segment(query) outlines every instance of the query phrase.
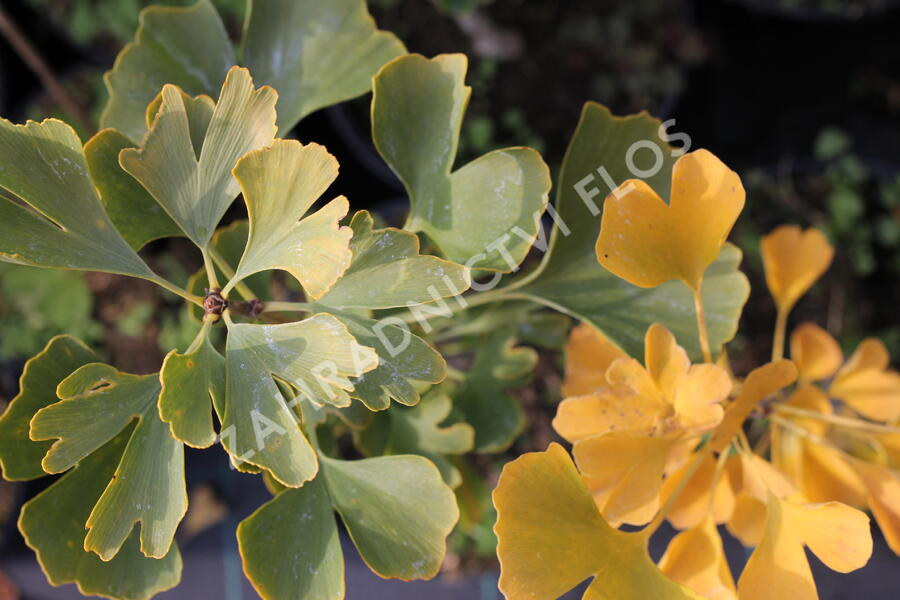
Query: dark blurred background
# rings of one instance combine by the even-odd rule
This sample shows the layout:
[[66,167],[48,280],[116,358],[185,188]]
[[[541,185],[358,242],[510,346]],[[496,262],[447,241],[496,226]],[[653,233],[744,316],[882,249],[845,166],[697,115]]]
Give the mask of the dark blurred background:
[[[759,237],[782,222],[821,227],[838,249],[833,267],[793,314],[793,321],[813,320],[828,328],[849,351],[862,338],[874,334],[885,340],[895,360],[900,354],[900,108],[900,0],[386,0],[371,0],[369,6],[380,27],[394,31],[414,53],[465,52],[470,58],[468,82],[474,90],[463,128],[459,164],[497,147],[525,144],[540,149],[555,175],[585,100],[599,100],[621,115],[646,110],[662,119],[676,119],[670,130],[690,134],[693,147],[707,147],[742,175],[748,193],[747,208],[732,237],[745,253],[744,267],[754,288],[740,328],[745,333],[731,345],[738,373],[767,359],[774,310],[764,286],[758,250]],[[99,346],[119,367],[136,372],[156,371],[165,351],[191,341],[194,325],[151,285],[106,275],[46,271],[0,264],[0,406],[15,394],[20,364],[56,333],[69,332]],[[0,4],[8,26],[0,43],[0,115],[15,122],[55,115],[74,124],[85,141],[95,132],[106,94],[101,78],[123,45],[132,38],[144,0],[3,0]],[[195,524],[186,553],[185,585],[166,597],[253,598],[254,593],[242,580],[233,535],[234,524],[267,497],[260,486],[236,484],[221,455],[192,453],[189,463]],[[322,142],[341,162],[341,174],[333,192],[346,194],[354,207],[370,209],[395,222],[407,207],[402,187],[375,152],[369,139],[368,96],[311,115],[292,133],[301,140]],[[350,564],[350,598],[496,598],[490,534],[451,553],[440,583],[425,587],[380,583],[359,564]],[[11,574],[26,598],[73,597],[72,585],[51,594],[14,530],[16,504],[38,488],[0,484],[0,600],[5,600],[2,571]],[[839,578],[816,566],[823,598],[900,598],[897,559],[880,546],[869,568]],[[156,268],[174,280],[184,280],[200,262],[183,240],[162,240],[143,252]],[[61,104],[9,44],[10,35],[25,37],[37,50],[70,102]],[[236,39],[240,32],[245,0],[213,0]],[[551,363],[539,384],[547,390],[558,384],[558,363]],[[533,423],[530,439],[545,439],[548,423]],[[735,546],[730,552],[738,563],[744,552]],[[227,218],[240,217],[238,205]]]

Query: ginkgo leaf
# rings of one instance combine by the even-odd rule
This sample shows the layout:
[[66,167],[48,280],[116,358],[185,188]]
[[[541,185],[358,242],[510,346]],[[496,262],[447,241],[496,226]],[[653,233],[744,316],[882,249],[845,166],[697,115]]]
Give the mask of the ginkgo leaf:
[[275,325],[237,324],[229,323],[226,353],[226,398],[222,437],[223,446],[234,458],[267,469],[281,483],[290,487],[299,487],[314,477],[318,469],[315,453],[299,427],[293,407],[296,403],[285,398],[276,384],[274,377],[280,378],[298,389],[302,396],[318,404],[345,406],[350,404],[349,392],[353,389],[350,379],[376,367],[378,360],[373,349],[359,345],[344,325],[333,316],[321,313],[299,322]]
[[142,553],[153,558],[163,558],[170,550],[175,531],[187,509],[187,495],[185,487],[183,445],[170,436],[168,426],[159,419],[157,404],[160,386],[157,374],[144,376],[130,375],[100,363],[91,363],[80,368],[60,383],[57,390],[61,401],[39,411],[31,421],[32,439],[58,439],[47,453],[42,465],[49,472],[61,472],[93,453],[127,427],[134,418],[138,420],[113,476],[88,517],[86,527],[90,530],[84,540],[84,549],[97,553],[105,562],[116,556],[137,522],[141,523],[140,548]]
[[[262,270],[285,269],[300,282],[308,296],[315,299],[323,295],[349,266],[352,254],[348,245],[352,231],[338,223],[347,213],[350,205],[342,195],[309,216],[304,216],[316,200],[331,184],[337,176],[338,164],[334,157],[318,144],[303,145],[295,140],[277,140],[269,147],[246,154],[234,168],[234,175],[238,182],[248,209],[250,228],[248,242],[230,285]],[[223,293],[231,289],[227,284]]]
[[337,511],[365,562],[380,576],[407,580],[432,578],[437,572],[445,552],[445,540],[459,517],[452,491],[442,481],[438,472],[427,460],[416,456],[392,456],[354,461],[345,461],[322,457],[321,475],[301,488],[285,489],[239,525],[238,538],[245,569],[257,591],[267,600],[340,600],[344,597],[343,558],[333,511]]
[[596,245],[597,258],[603,266],[618,276],[639,287],[650,288],[672,280],[680,280],[693,289],[699,289],[705,272],[718,255],[744,205],[745,193],[739,177],[707,150],[698,150],[678,158],[673,167],[671,192],[668,205],[643,179],[628,179],[605,199],[600,233]]
[[565,350],[565,378],[562,389],[563,396],[576,396],[585,395],[595,391],[599,388],[607,386],[606,373],[608,366],[618,359],[628,356],[601,332],[588,323],[581,323],[571,330]]
[[872,542],[868,518],[864,513],[837,502],[800,506],[781,500],[770,494],[766,529],[762,539],[745,566],[738,583],[739,599],[754,600],[765,597],[774,600],[818,600],[818,594],[804,549],[805,545],[829,568],[844,573],[860,568],[866,564],[872,552]]
[[760,248],[765,269],[767,285],[780,311],[789,311],[830,266],[835,251],[825,237],[819,230],[812,228],[803,231],[797,226],[782,225],[761,239]]
[[[690,288],[677,280],[648,290],[630,284],[603,268],[596,260],[595,244],[600,227],[600,206],[603,198],[620,184],[638,174],[646,174],[645,180],[663,199],[668,195],[675,150],[660,137],[661,123],[645,114],[616,118],[604,106],[587,102],[566,154],[559,179],[554,231],[548,243],[538,245],[547,252],[540,266],[518,283],[516,293],[587,322],[601,331],[616,345],[632,356],[643,354],[644,333],[652,323],[660,323],[672,331],[691,356],[700,356],[693,298]],[[742,253],[727,242],[718,257],[705,272],[702,290],[711,348],[714,352],[735,335],[740,314],[749,294],[749,284],[738,268]],[[637,155],[629,148],[646,148]]]
[[30,421],[39,410],[57,402],[56,388],[59,383],[80,367],[97,359],[96,354],[76,338],[69,336],[57,336],[50,340],[44,349],[26,362],[19,383],[19,392],[12,400],[0,419],[0,465],[4,479],[11,481],[29,480],[47,475],[40,464],[51,445],[50,441],[38,442],[29,439]]
[[120,53],[113,68],[105,74],[104,79],[110,97],[101,117],[101,127],[117,129],[133,140],[140,140],[148,128],[145,118],[146,108],[166,83],[177,85],[192,95],[216,93],[225,79],[226,73],[236,62],[235,51],[219,15],[209,0],[200,0],[191,7],[152,6],[142,11],[135,40]]
[[378,411],[388,408],[392,400],[408,406],[418,404],[420,396],[416,388],[418,384],[437,384],[445,379],[447,371],[446,362],[439,352],[433,348],[424,340],[403,327],[387,322],[381,322],[347,313],[335,311],[335,315],[347,328],[360,344],[374,349],[378,356],[378,366],[350,380],[354,388],[350,396],[361,400],[369,410]]
[[118,600],[147,600],[156,594],[176,586],[181,579],[182,561],[177,545],[173,543],[163,559],[148,558],[141,553],[138,532],[133,531],[118,554],[108,562],[82,548],[85,535],[85,524],[94,506],[114,474],[130,433],[126,430],[92,454],[48,488],[27,502],[22,508],[18,524],[24,540],[36,553],[39,562],[50,583],[57,586],[75,582],[83,595],[97,595]]
[[669,578],[693,590],[708,600],[737,600],[737,592],[724,550],[721,537],[716,528],[715,521],[709,516],[694,527],[677,535],[672,539],[659,563],[660,570]]
[[900,373],[889,369],[890,359],[886,348],[881,340],[869,338],[862,342],[837,374],[829,389],[831,395],[842,400],[852,408],[867,418],[882,421],[893,421],[900,417]]
[[377,150],[405,184],[412,205],[405,229],[427,233],[447,258],[470,267],[505,272],[514,271],[522,261],[539,233],[541,216],[546,208],[550,186],[549,170],[537,152],[529,148],[508,148],[491,152],[451,173],[456,154],[463,115],[471,90],[464,82],[468,59],[462,54],[440,55],[432,59],[410,54],[396,59],[384,66],[374,79],[372,110],[373,137]]
[[575,466],[561,446],[552,443],[546,451],[525,454],[505,466],[492,497],[498,514],[495,530],[498,537],[497,551],[501,566],[499,588],[508,600],[555,600],[587,578],[594,577],[584,599],[644,600],[654,598],[699,600],[700,596],[666,578],[648,556],[643,534],[615,530],[604,521]]
[[0,186],[26,204],[21,204],[8,196],[0,198],[0,260],[29,265],[66,269],[103,271],[154,280],[158,278],[123,239],[107,216],[90,176],[81,143],[75,131],[65,123],[52,119],[18,126],[0,118]]
[[104,129],[92,137],[83,147],[91,177],[103,203],[105,211],[116,228],[133,249],[138,250],[151,241],[162,238],[184,236],[183,232],[145,189],[132,177],[122,169],[119,163],[119,151],[138,145],[115,129]]
[[395,407],[390,410],[375,413],[370,424],[353,436],[357,444],[369,456],[404,454],[414,454],[426,457],[438,467],[445,481],[450,487],[455,488],[462,482],[461,474],[445,456],[463,454],[471,450],[474,444],[474,430],[467,423],[456,423],[446,426],[440,425],[447,419],[452,409],[452,399],[437,387],[413,407]]
[[213,346],[209,335],[211,326],[205,323],[198,346],[181,355],[174,349],[165,356],[160,374],[161,389],[158,404],[161,419],[169,424],[174,437],[187,445],[197,448],[206,448],[215,443],[217,435],[213,425],[211,404],[220,420],[224,414],[225,388],[225,360]]
[[807,381],[820,381],[829,378],[837,372],[843,360],[843,354],[836,340],[826,331],[814,323],[807,322],[799,325],[793,329],[790,340],[791,358],[797,367],[800,379]]
[[468,269],[459,264],[432,256],[420,255],[418,237],[406,231],[394,228],[374,229],[372,216],[365,210],[355,214],[350,224],[353,234],[350,244],[353,256],[351,265],[319,302],[323,305],[341,309],[359,308],[364,309],[381,309],[412,306],[436,301],[442,298],[459,295],[469,288],[471,281]]
[[[230,172],[238,159],[249,151],[269,145],[275,136],[275,107],[277,93],[268,87],[255,88],[248,70],[235,67],[229,70],[201,143],[191,137],[199,129],[190,125],[198,118],[195,114],[203,105],[185,101],[182,90],[168,83],[163,89],[161,102],[151,127],[138,149],[125,149],[120,154],[120,163],[123,169],[141,183],[195,244],[205,249],[221,218],[239,192],[239,186]],[[195,147],[202,147],[198,155]]]
[[510,331],[501,329],[479,339],[473,361],[462,387],[453,393],[454,406],[475,431],[475,451],[483,453],[502,451],[512,443],[524,425],[524,414],[517,400],[505,390],[526,384],[531,376],[538,359],[537,353],[531,348],[516,345],[516,339]]
[[[687,530],[699,527],[707,518],[711,518],[714,524],[723,523],[729,520],[733,514],[735,502],[735,491],[728,476],[724,472],[717,474],[717,458],[708,452],[671,504],[667,518],[676,529]],[[667,475],[661,491],[661,501],[664,505],[669,501],[691,468],[694,454],[684,465]]]
[[259,82],[270,85],[279,91],[279,128],[286,132],[307,115],[321,108],[359,96],[370,90],[372,77],[383,64],[406,52],[403,43],[392,33],[378,30],[363,0],[331,0],[327,2],[287,0],[251,3],[243,47],[243,60]]
[[896,472],[884,467],[858,460],[854,460],[854,466],[864,482],[868,491],[868,503],[883,535],[888,545],[895,554],[900,554],[900,479]]
[[557,433],[572,444],[588,437],[612,431],[652,431],[660,422],[661,404],[654,398],[614,389],[597,390],[592,394],[566,398],[559,405],[552,424]]

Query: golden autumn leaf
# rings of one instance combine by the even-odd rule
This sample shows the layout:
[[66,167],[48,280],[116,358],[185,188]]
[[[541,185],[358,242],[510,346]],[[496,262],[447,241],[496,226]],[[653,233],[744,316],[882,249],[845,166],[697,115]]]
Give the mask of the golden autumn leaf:
[[654,287],[674,279],[680,280],[695,290],[699,290],[705,270],[716,258],[744,205],[745,193],[739,177],[709,151],[701,149],[684,155],[677,160],[673,168],[670,200],[669,205],[642,180],[632,179],[622,184],[606,198],[596,250],[598,261],[609,271],[639,287]]
[[829,389],[831,395],[841,400],[863,416],[878,421],[893,421],[900,418],[900,373],[889,369],[890,358],[884,345],[879,339],[869,338],[861,343],[835,377]]
[[588,394],[606,385],[606,370],[613,361],[628,356],[601,332],[587,323],[582,322],[571,330],[565,349],[565,377],[562,387],[563,396],[576,396]]
[[799,325],[793,329],[790,340],[791,358],[796,365],[799,372],[800,379],[806,381],[821,381],[829,378],[837,372],[843,360],[843,355],[837,341],[825,330],[814,323],[806,322]]
[[525,454],[505,466],[493,495],[498,518],[494,529],[498,538],[497,552],[501,567],[499,587],[507,600],[555,600],[591,576],[593,580],[584,596],[585,600],[646,600],[652,598],[671,600],[701,600],[699,595],[667,578],[652,561],[647,553],[646,538],[639,532],[618,531],[609,526],[598,511],[580,475],[565,450],[557,444],[551,444],[546,451]]
[[861,461],[853,462],[868,491],[868,503],[888,545],[894,553],[900,555],[900,478],[896,472],[884,467]]
[[[685,486],[674,500],[667,516],[670,523],[677,529],[684,530],[698,527],[706,518],[711,518],[714,523],[723,523],[729,520],[733,514],[735,503],[735,491],[730,477],[724,471],[717,476],[716,459],[711,453],[706,455]],[[688,462],[666,478],[661,491],[661,502],[666,503],[676,490],[682,478],[690,467],[692,462]]]
[[712,517],[708,516],[692,528],[678,534],[672,539],[659,563],[660,570],[672,580],[689,588],[708,600],[737,600],[737,591],[724,551],[722,541]]
[[767,284],[779,310],[787,313],[830,266],[835,251],[825,237],[818,229],[811,228],[804,231],[798,226],[782,225],[761,239],[761,249]]

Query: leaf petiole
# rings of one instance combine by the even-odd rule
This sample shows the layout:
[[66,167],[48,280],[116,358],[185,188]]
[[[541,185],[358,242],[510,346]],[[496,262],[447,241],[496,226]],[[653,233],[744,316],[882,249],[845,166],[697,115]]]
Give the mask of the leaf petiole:
[[705,363],[713,363],[709,342],[709,336],[701,289],[702,283],[693,290],[695,310],[697,322],[699,341]]

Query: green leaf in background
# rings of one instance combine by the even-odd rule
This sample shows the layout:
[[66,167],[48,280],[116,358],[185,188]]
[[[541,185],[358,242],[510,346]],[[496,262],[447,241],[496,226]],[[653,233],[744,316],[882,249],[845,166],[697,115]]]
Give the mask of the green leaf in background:
[[37,442],[30,439],[29,432],[30,422],[36,412],[58,401],[56,390],[58,384],[78,368],[97,359],[96,354],[76,338],[69,336],[59,336],[50,340],[44,350],[26,362],[19,384],[19,393],[13,399],[0,419],[0,465],[4,479],[11,481],[31,480],[48,474],[41,467],[41,461],[50,447],[51,442]]
[[280,131],[286,132],[307,115],[321,108],[360,96],[371,89],[371,79],[383,64],[405,53],[405,47],[394,34],[377,29],[364,0],[271,0],[263,2],[257,1],[252,3],[243,46],[243,61],[259,82],[273,86],[280,94],[278,106]]
[[505,272],[513,271],[525,257],[537,236],[551,185],[549,170],[538,153],[530,148],[509,148],[489,153],[451,173],[456,154],[463,115],[471,89],[463,84],[468,62],[463,54],[450,54],[428,59],[420,55],[405,55],[385,65],[375,78],[372,111],[373,138],[378,151],[405,184],[412,206],[405,229],[426,233],[448,258],[470,267]]
[[140,376],[123,373],[106,364],[92,363],[80,368],[60,383],[56,391],[61,401],[39,411],[31,421],[31,438],[37,440],[57,438],[45,457],[42,466],[49,472],[60,472],[80,462],[128,427],[134,417],[138,419],[112,478],[91,511],[86,523],[89,530],[84,540],[84,549],[95,552],[106,562],[116,556],[137,522],[141,522],[140,551],[147,556],[161,559],[169,553],[177,526],[187,510],[187,495],[185,487],[183,445],[170,436],[168,426],[159,419],[157,404],[160,387],[158,374]]
[[272,146],[244,155],[234,168],[234,175],[238,182],[248,209],[250,228],[248,241],[235,275],[222,292],[226,294],[231,285],[252,274],[267,270],[282,269],[289,272],[302,286],[308,297],[315,298],[322,296],[349,266],[351,259],[349,241],[353,231],[338,224],[350,208],[347,199],[341,195],[308,216],[304,216],[316,200],[332,183],[337,176],[338,166],[336,159],[318,144],[303,145],[295,140],[276,140]]
[[239,324],[229,323],[226,353],[226,401],[222,437],[223,446],[234,458],[267,469],[281,483],[290,487],[299,487],[314,477],[318,469],[315,453],[300,429],[296,414],[276,384],[275,376],[300,390],[301,395],[318,404],[350,405],[351,379],[377,366],[377,356],[373,349],[359,345],[343,324],[330,314],[315,315],[299,322],[275,325]]
[[438,388],[428,394],[414,407],[395,407],[390,410],[375,413],[371,423],[364,429],[355,433],[355,439],[358,446],[369,456],[404,454],[414,454],[426,457],[438,467],[445,482],[455,489],[462,481],[460,473],[445,455],[460,455],[472,450],[474,443],[474,430],[467,423],[457,423],[447,426],[441,426],[452,410],[452,399]]
[[[371,89],[372,77],[383,64],[405,52],[403,44],[391,33],[377,30],[363,0],[262,0],[251,3],[244,30],[243,61],[259,82],[273,86],[281,95],[278,105],[280,131],[285,135],[301,119],[315,110],[364,94]],[[104,75],[110,98],[101,116],[101,127],[118,129],[133,140],[141,140],[148,127],[144,119],[145,109],[166,83],[176,85],[192,95],[217,93],[229,68],[237,63],[237,56],[219,15],[209,0],[201,0],[189,8],[152,6],[142,11],[135,40],[120,53],[113,68]]]
[[135,147],[137,145],[124,135],[113,129],[106,129],[98,133],[85,144],[84,151],[91,176],[98,191],[106,212],[118,231],[134,250],[138,250],[151,241],[162,238],[184,236],[183,232],[145,189],[119,165],[119,154],[122,149]]
[[213,425],[212,413],[213,407],[220,421],[224,414],[225,384],[225,360],[213,346],[210,337],[210,324],[205,322],[196,343],[184,355],[172,350],[164,359],[160,374],[161,389],[158,403],[161,420],[169,423],[173,437],[194,448],[206,448],[215,443],[217,435]]
[[395,228],[375,229],[371,215],[366,210],[355,213],[350,225],[353,235],[350,245],[353,257],[350,267],[318,303],[343,310],[348,308],[379,309],[413,306],[460,294],[469,288],[471,282],[469,270],[462,265],[432,256],[419,254],[419,240],[414,234]]
[[19,521],[19,529],[29,547],[36,552],[38,561],[51,584],[56,586],[75,582],[83,595],[96,595],[123,600],[146,600],[158,593],[176,586],[181,579],[182,561],[177,545],[173,543],[165,556],[158,560],[141,554],[137,530],[133,531],[118,554],[106,563],[95,554],[84,549],[85,525],[94,506],[112,478],[131,431],[125,431],[85,459],[51,486],[23,505]]
[[[231,172],[237,160],[247,152],[269,145],[275,136],[275,103],[278,95],[269,87],[256,88],[247,69],[233,68],[228,73],[218,101],[205,129],[198,124],[206,113],[202,103],[185,102],[182,91],[169,83],[163,88],[161,103],[151,128],[139,149],[124,149],[120,155],[121,167],[140,182],[198,247],[205,248],[225,212],[239,192],[239,187]],[[191,137],[203,131],[203,143]]]
[[127,45],[119,55],[113,68],[104,77],[109,94],[109,100],[101,117],[101,127],[117,129],[133,140],[141,140],[147,129],[145,114],[148,104],[154,99],[165,84],[174,84],[193,96],[201,94],[214,95],[222,85],[228,70],[237,62],[234,49],[218,13],[208,0],[201,0],[189,8],[152,6],[142,12],[135,42]]
[[321,476],[296,489],[285,489],[239,524],[237,535],[245,573],[261,597],[267,600],[342,600],[345,592],[343,555],[330,497]]
[[339,513],[354,543],[367,565],[381,577],[409,580],[430,578],[437,574],[446,550],[446,539],[459,517],[452,490],[444,484],[435,466],[420,456],[393,456],[351,461],[343,461],[322,456],[321,476],[298,489],[286,489],[244,521],[238,528],[238,539],[245,569],[257,591],[265,600],[340,600],[344,597],[343,560],[333,510]]
[[475,451],[483,453],[499,452],[507,449],[524,426],[524,415],[518,401],[505,390],[527,384],[538,360],[537,352],[529,347],[517,347],[515,334],[509,329],[501,329],[482,337],[477,343],[474,359],[462,387],[453,394],[454,406],[475,431]]
[[[547,253],[539,268],[516,286],[526,297],[591,323],[632,356],[643,356],[643,336],[651,323],[661,323],[671,330],[681,344],[695,357],[700,354],[692,294],[684,283],[672,282],[650,289],[638,288],[617,277],[597,263],[594,247],[599,231],[602,200],[611,190],[602,173],[617,185],[640,174],[629,169],[626,157],[632,156],[633,166],[649,172],[657,161],[649,147],[657,147],[660,169],[645,181],[664,198],[668,198],[674,149],[660,138],[661,123],[645,113],[627,117],[615,117],[604,106],[587,102],[563,163],[556,208],[567,232],[558,227],[554,229]],[[726,245],[717,261],[708,268],[702,288],[711,346],[715,351],[734,336],[742,309],[749,295],[749,282],[738,269],[742,254],[735,246]]]
[[0,118],[0,186],[29,206],[24,206],[10,196],[0,197],[0,260],[29,265],[66,269],[104,271],[154,280],[158,278],[118,233],[106,214],[90,177],[80,140],[74,130],[63,122],[53,119],[18,126]]

